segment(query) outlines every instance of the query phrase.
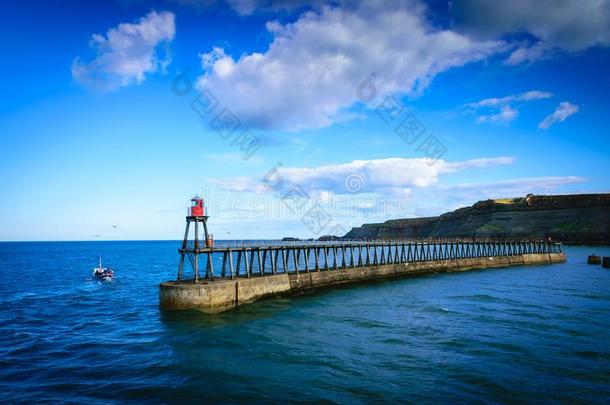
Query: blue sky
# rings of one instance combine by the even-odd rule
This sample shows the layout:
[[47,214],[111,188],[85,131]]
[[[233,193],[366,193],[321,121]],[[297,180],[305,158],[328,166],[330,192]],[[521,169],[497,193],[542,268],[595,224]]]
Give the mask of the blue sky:
[[211,216],[210,227],[217,239],[240,238],[316,237],[330,233],[340,234],[359,224],[397,218],[435,215],[488,198],[517,197],[525,194],[608,192],[610,140],[607,134],[610,52],[610,2],[602,1],[584,3],[541,1],[533,11],[527,1],[516,1],[511,10],[474,0],[452,4],[442,1],[365,2],[279,1],[189,1],[49,2],[24,2],[4,6],[0,70],[4,97],[0,101],[0,182],[2,186],[0,240],[178,239],[181,235],[189,197],[203,193]]

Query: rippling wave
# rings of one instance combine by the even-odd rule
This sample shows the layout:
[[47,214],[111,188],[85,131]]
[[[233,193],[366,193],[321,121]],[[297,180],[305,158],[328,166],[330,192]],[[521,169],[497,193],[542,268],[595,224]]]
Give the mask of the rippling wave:
[[[178,261],[175,242],[100,242],[92,243],[0,243],[0,268],[4,277],[0,287],[0,403],[34,402],[281,402],[463,402],[606,402],[610,396],[610,275],[610,270],[584,264],[591,248],[567,247],[569,263],[449,274],[440,274],[330,289],[300,297],[264,301],[212,317],[194,311],[162,312],[158,309],[158,282],[175,278]],[[106,263],[116,269],[116,281],[101,284],[89,277],[100,252]],[[597,254],[610,255],[610,248],[596,248]]]

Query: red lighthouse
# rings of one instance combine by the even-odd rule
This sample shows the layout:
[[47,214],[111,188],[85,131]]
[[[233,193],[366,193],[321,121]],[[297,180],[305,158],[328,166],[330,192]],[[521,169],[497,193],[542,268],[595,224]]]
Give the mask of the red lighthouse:
[[[185,258],[188,255],[193,266],[195,282],[199,282],[199,264],[198,257],[202,250],[212,248],[214,244],[213,235],[208,233],[207,224],[208,217],[205,210],[203,197],[195,196],[189,201],[191,202],[186,219],[186,227],[184,237],[181,248],[179,251],[181,255],[178,276],[178,280],[181,280],[184,266]],[[192,246],[189,242],[189,235],[192,222],[194,226],[194,236]],[[214,276],[207,273],[211,271],[211,265],[209,262],[206,271],[206,277],[210,276],[212,278]],[[200,234],[200,224],[203,225],[203,235]],[[203,236],[203,239],[199,238]]]
[[202,217],[206,214],[205,213],[203,202],[203,198],[199,197],[200,196],[196,196],[191,199],[190,216],[195,217]]

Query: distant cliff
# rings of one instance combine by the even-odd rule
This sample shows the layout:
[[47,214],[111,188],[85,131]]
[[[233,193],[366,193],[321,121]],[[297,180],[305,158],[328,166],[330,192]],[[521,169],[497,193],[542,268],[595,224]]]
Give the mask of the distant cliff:
[[433,237],[550,238],[564,242],[598,244],[610,244],[610,194],[577,194],[547,196],[531,195],[519,198],[479,201],[470,207],[461,208],[436,217],[390,220],[383,223],[369,224],[354,228],[344,236],[348,238],[422,238]]

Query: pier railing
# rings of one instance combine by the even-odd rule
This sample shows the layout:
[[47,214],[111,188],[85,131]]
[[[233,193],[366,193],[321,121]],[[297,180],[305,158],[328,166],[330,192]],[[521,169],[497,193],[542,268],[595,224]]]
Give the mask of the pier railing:
[[[200,265],[206,267],[203,279],[211,281],[217,278],[226,278],[249,277],[289,273],[320,271],[328,271],[369,266],[427,261],[520,255],[542,253],[562,253],[562,244],[548,241],[512,241],[508,240],[496,241],[487,240],[479,241],[449,240],[416,242],[412,241],[324,241],[268,242],[257,244],[235,246],[219,244],[213,247],[195,249],[192,245],[178,251],[188,257],[194,270],[193,281],[200,282]],[[176,280],[183,281],[183,275],[181,269]],[[198,257],[203,255],[203,261]]]

